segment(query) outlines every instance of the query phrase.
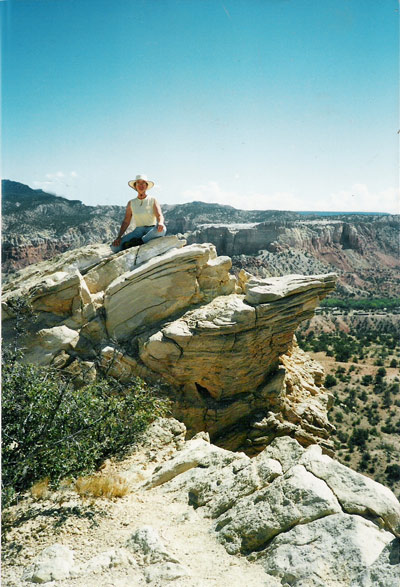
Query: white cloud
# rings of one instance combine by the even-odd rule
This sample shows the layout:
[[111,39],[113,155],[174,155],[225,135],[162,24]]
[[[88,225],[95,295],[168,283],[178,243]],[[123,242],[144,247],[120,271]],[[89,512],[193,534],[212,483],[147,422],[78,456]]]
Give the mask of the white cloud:
[[367,186],[359,183],[355,184],[349,189],[345,189],[332,193],[315,197],[310,194],[305,197],[295,193],[286,191],[269,193],[249,193],[225,190],[216,181],[209,182],[183,191],[180,200],[186,202],[197,200],[205,202],[229,205],[241,209],[260,209],[302,211],[310,211],[379,212],[399,213],[399,190],[391,187],[376,193],[371,193]]
[[33,185],[35,188],[39,188],[44,189],[44,187],[48,187],[52,185],[54,183],[51,181],[32,181]]
[[48,173],[46,174],[46,178],[51,179],[60,179],[65,177],[65,174],[61,171],[59,171],[55,173]]
[[353,211],[372,212],[386,212],[399,214],[400,210],[400,191],[392,186],[378,192],[371,192],[366,184],[356,183],[349,189],[343,189],[329,195],[322,210],[339,210],[349,212]]
[[222,189],[217,181],[210,181],[206,184],[200,185],[190,189],[185,190],[182,194],[182,201],[188,202],[189,201],[199,200],[204,202],[215,203],[232,206],[239,209],[245,209],[249,210],[254,209],[273,209],[288,210],[299,209],[299,201],[295,194],[288,192],[276,192],[271,194],[261,193],[246,194],[245,192],[230,191]]
[[65,197],[70,197],[75,195],[73,193],[76,189],[76,178],[78,178],[78,174],[74,171],[67,173],[60,171],[53,173],[45,173],[45,180],[36,180],[32,182],[34,187],[46,191],[50,191],[54,194]]

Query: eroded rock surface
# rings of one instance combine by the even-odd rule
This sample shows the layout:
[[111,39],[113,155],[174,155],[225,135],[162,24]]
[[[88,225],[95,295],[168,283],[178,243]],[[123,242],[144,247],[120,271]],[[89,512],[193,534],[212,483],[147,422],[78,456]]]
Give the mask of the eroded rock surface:
[[276,438],[264,451],[252,459],[242,453],[234,453],[215,447],[204,440],[190,441],[168,461],[158,467],[144,486],[149,492],[156,488],[185,501],[214,521],[213,529],[218,539],[229,553],[246,555],[248,559],[262,564],[268,576],[277,580],[280,585],[304,585],[316,587],[367,586],[394,587],[400,575],[400,562],[398,553],[400,530],[400,504],[389,489],[323,455],[319,446],[312,445],[305,449],[293,438]]
[[45,365],[52,364],[75,373],[81,382],[86,371],[94,378],[96,361],[99,357],[111,375],[128,381],[133,375],[168,385],[175,415],[186,423],[190,436],[203,429],[209,433],[213,441],[224,447],[256,454],[278,436],[291,436],[305,446],[317,442],[330,454],[333,448],[329,437],[332,427],[326,418],[331,396],[322,386],[322,370],[295,346],[293,333],[301,321],[310,318],[319,302],[335,287],[335,274],[308,276],[295,275],[263,280],[242,272],[237,280],[231,273],[230,257],[218,257],[214,246],[208,243],[185,246],[185,241],[175,236],[168,236],[116,254],[109,245],[89,245],[22,270],[5,286],[3,300],[4,338],[10,342],[18,312],[16,301],[22,297],[28,298],[37,318],[27,323],[28,334],[23,342],[26,360]]
[[2,578],[7,587],[34,582],[60,586],[95,587],[99,585],[175,585],[180,587],[260,585],[270,587],[397,587],[400,574],[399,540],[400,504],[390,490],[324,455],[318,445],[312,445],[305,449],[292,437],[277,438],[254,458],[213,445],[204,431],[189,441],[184,440],[185,426],[172,418],[162,418],[150,426],[142,443],[122,460],[106,461],[103,471],[116,471],[126,479],[131,491],[119,501],[97,500],[98,513],[93,521],[81,515],[62,527],[55,544],[54,521],[83,507],[81,497],[67,491],[62,500],[59,492],[47,497],[47,501],[34,503],[26,497],[12,509],[20,522],[8,538],[14,548],[12,561],[8,559]]

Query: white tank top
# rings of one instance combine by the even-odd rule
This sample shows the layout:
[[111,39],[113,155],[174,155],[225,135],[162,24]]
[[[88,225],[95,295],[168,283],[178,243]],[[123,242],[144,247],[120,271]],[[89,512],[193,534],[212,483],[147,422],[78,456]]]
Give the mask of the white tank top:
[[132,213],[132,221],[137,227],[144,226],[149,226],[156,225],[157,221],[156,217],[154,213],[154,204],[156,201],[155,197],[147,196],[143,199],[136,198],[129,201]]

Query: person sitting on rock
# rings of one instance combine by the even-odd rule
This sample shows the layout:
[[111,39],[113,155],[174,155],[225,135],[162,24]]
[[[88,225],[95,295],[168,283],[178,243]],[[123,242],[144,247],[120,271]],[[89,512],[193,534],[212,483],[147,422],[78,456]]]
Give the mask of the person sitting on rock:
[[[146,176],[142,175],[137,175],[135,179],[128,182],[129,186],[138,192],[137,197],[129,201],[126,208],[125,216],[120,229],[118,236],[111,244],[121,250],[140,245],[159,237],[165,236],[166,232],[163,215],[159,204],[155,198],[147,195],[146,190],[150,189],[154,186],[154,182],[148,180]],[[122,238],[122,236],[133,218],[136,226],[134,230],[130,232]]]

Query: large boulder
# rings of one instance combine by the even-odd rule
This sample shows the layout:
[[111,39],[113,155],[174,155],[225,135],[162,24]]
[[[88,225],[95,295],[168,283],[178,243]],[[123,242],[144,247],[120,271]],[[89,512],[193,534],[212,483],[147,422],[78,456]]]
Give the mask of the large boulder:
[[3,300],[4,340],[12,341],[14,324],[21,326],[20,301],[28,300],[37,317],[34,321],[24,314],[26,360],[70,369],[81,362],[100,364],[112,376],[127,381],[134,376],[167,384],[173,404],[173,413],[187,424],[189,436],[206,429],[214,442],[226,448],[244,450],[250,454],[257,454],[277,436],[291,436],[305,446],[317,442],[331,455],[333,446],[328,436],[333,428],[326,419],[331,396],[322,386],[322,370],[296,347],[293,333],[301,321],[311,317],[316,306],[335,286],[335,275],[297,276],[261,280],[243,272],[237,280],[231,273],[230,257],[218,257],[214,246],[208,243],[185,246],[185,241],[171,235],[115,254],[109,245],[90,245],[24,269],[5,287]]
[[283,437],[274,440],[266,449],[253,459],[243,454],[219,449],[203,440],[189,441],[168,461],[158,466],[143,486],[149,491],[160,491],[167,496],[190,504],[212,520],[215,535],[229,553],[247,556],[248,560],[262,563],[266,573],[266,584],[273,579],[284,585],[319,587],[395,587],[400,575],[400,562],[398,554],[398,526],[400,519],[400,504],[389,489],[321,454],[320,446],[312,445],[305,449],[293,438]]
[[[107,317],[106,324],[110,337],[114,337],[120,340],[125,340],[159,322],[180,311],[209,298],[211,286],[210,279],[200,279],[204,270],[209,271],[212,266],[207,263],[216,257],[215,248],[209,245],[192,245],[183,249],[170,251],[159,256],[154,257],[131,271],[123,274],[112,282],[105,291],[104,305]],[[226,288],[234,290],[234,283],[229,279],[228,268],[225,264],[225,274],[220,282],[216,283],[214,295],[227,293]],[[205,286],[206,292],[201,287]]]
[[33,583],[47,583],[51,581],[57,581],[73,577],[77,575],[77,570],[74,563],[74,554],[72,550],[61,544],[56,543],[48,547],[41,552],[27,569],[22,578],[25,581]]

